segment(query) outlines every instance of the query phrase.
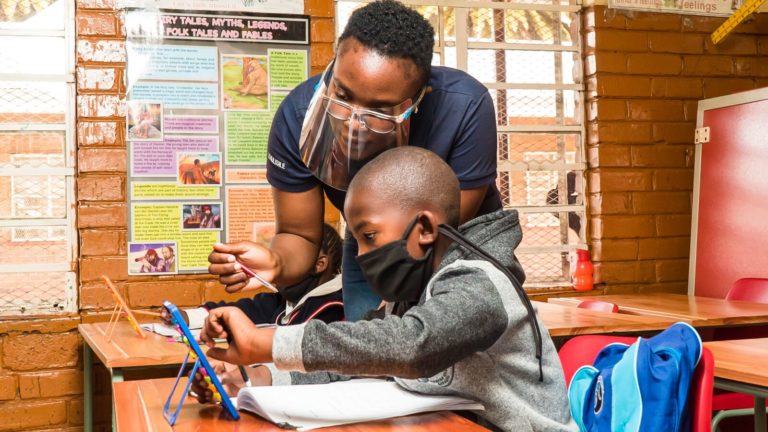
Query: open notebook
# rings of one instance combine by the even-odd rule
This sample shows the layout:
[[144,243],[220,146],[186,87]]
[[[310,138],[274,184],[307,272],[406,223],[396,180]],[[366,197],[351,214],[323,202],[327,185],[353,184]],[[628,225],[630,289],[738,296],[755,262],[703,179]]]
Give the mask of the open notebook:
[[252,412],[282,427],[303,430],[403,416],[423,412],[447,410],[484,410],[483,406],[476,402],[456,396],[422,395],[405,390],[394,382],[374,379],[359,379],[350,381],[313,385],[249,387],[241,389],[237,397],[231,399],[238,409]]

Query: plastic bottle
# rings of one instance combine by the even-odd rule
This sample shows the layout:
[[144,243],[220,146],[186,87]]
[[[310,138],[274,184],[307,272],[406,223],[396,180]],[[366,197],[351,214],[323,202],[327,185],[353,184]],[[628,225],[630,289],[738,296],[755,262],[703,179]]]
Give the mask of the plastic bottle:
[[584,249],[576,249],[577,255],[577,262],[573,274],[573,286],[576,291],[588,291],[593,289],[593,265],[590,259],[588,250]]

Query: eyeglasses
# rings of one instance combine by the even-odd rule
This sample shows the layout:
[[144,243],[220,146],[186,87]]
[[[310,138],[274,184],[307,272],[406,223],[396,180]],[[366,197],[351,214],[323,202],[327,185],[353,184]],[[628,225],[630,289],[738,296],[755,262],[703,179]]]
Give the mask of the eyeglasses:
[[[376,133],[383,134],[391,133],[401,123],[408,119],[416,111],[426,92],[428,86],[424,86],[413,104],[406,108],[399,114],[390,114],[381,111],[387,111],[391,113],[399,112],[409,101],[407,100],[395,106],[386,108],[382,108],[377,111],[366,108],[354,106],[348,103],[330,96],[322,95],[327,104],[327,113],[333,118],[344,122],[349,120],[354,117],[357,119],[361,127]],[[335,62],[335,59],[326,69],[322,77],[320,82],[324,84],[326,74],[331,70]]]

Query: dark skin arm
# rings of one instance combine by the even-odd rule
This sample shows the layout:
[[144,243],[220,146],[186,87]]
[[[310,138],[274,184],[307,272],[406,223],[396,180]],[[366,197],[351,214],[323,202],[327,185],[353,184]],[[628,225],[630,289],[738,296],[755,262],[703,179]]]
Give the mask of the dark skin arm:
[[477,214],[477,212],[485,196],[489,186],[485,185],[478,188],[472,189],[461,190],[460,197],[460,223],[462,224],[474,218]]
[[[225,285],[228,292],[235,292],[244,289],[254,289],[262,285],[255,279],[250,279],[241,270],[238,260],[255,271],[267,280],[283,285],[288,285],[298,282],[310,270],[316,259],[322,237],[322,227],[324,211],[324,199],[321,187],[317,186],[308,191],[299,193],[287,192],[272,188],[277,223],[276,232],[269,249],[247,241],[228,244],[216,244],[213,251],[209,256],[209,272],[214,275],[218,275],[221,283]],[[474,218],[486,193],[488,185],[477,188],[461,190],[460,222],[463,223]]]
[[218,275],[221,283],[225,285],[228,292],[235,292],[246,288],[253,289],[262,285],[255,279],[249,279],[241,270],[241,266],[236,260],[247,266],[268,281],[284,285],[291,285],[301,280],[314,264],[321,244],[324,207],[324,196],[321,188],[317,186],[308,191],[296,193],[282,191],[272,188],[276,219],[276,234],[269,248],[265,248],[252,242],[245,241],[236,243],[214,245],[214,250],[209,256],[209,272],[214,275]]

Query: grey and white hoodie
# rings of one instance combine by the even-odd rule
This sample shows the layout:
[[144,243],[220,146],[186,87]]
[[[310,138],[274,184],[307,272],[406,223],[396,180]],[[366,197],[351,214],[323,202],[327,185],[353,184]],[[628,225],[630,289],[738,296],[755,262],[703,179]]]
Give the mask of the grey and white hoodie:
[[[473,256],[454,243],[449,248],[417,305],[411,308],[401,317],[394,315],[368,321],[326,323],[310,321],[302,325],[277,328],[273,343],[273,385],[319,383],[345,379],[335,374],[359,376],[393,376],[403,388],[426,394],[453,394],[479,401],[487,409],[476,413],[486,426],[507,431],[569,431],[578,430],[570,415],[563,372],[554,346],[544,326],[539,322],[543,335],[543,382],[539,381],[539,364],[536,358],[533,332],[527,320],[526,310],[508,278],[490,263]],[[513,253],[522,237],[517,211],[500,211],[476,218],[460,227],[461,234],[497,259],[522,280],[523,272]]]

